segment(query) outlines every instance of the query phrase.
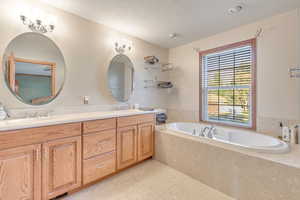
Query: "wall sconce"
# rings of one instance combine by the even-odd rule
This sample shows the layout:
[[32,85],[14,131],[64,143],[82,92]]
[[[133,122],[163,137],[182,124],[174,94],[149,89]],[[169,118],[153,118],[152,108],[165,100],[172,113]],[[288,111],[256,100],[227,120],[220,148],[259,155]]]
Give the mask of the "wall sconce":
[[35,20],[31,19],[28,17],[24,15],[20,15],[21,21],[22,21],[24,25],[28,26],[28,28],[35,32],[39,32],[44,34],[49,32],[53,32],[55,28],[54,24],[51,23],[47,24],[42,21],[42,19],[36,18]]
[[115,42],[115,51],[120,54],[124,54],[127,51],[131,51],[132,47],[132,43],[131,41],[123,40],[125,39],[118,41]]

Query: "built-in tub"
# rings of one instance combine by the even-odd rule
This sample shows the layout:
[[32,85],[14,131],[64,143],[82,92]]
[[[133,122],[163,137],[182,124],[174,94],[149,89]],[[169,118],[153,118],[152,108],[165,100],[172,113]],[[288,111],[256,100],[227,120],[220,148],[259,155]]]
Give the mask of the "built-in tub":
[[[290,150],[289,145],[283,141],[273,137],[265,135],[250,131],[239,129],[228,128],[216,126],[212,132],[212,137],[206,139],[211,139],[220,142],[234,145],[240,147],[260,152],[275,153],[288,153]],[[181,133],[198,137],[204,137],[201,134],[205,127],[209,127],[203,124],[197,123],[171,123],[166,125],[166,129],[171,131],[175,131]]]
[[198,131],[208,125],[193,123],[174,123],[156,127],[155,140],[155,159],[177,170],[190,176],[199,181],[236,199],[245,200],[300,200],[300,145],[293,145],[289,146],[285,143],[275,138],[242,129],[238,129],[221,127],[217,127],[212,138],[208,138],[200,136]]

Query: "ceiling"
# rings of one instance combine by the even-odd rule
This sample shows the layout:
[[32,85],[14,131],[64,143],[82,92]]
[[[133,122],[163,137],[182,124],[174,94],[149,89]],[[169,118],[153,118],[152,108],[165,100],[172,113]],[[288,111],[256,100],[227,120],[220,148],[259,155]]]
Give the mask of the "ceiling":
[[[296,8],[300,6],[300,0],[244,0],[240,1],[232,0],[87,0],[41,0],[47,3],[90,20],[103,24],[117,30],[142,39],[160,46],[168,48],[174,47],[194,41],[238,26],[244,24],[250,23],[266,17],[270,16]],[[228,14],[228,9],[236,5],[241,2],[245,7],[240,13],[232,15]],[[169,39],[169,33],[176,33],[180,36],[175,39]]]

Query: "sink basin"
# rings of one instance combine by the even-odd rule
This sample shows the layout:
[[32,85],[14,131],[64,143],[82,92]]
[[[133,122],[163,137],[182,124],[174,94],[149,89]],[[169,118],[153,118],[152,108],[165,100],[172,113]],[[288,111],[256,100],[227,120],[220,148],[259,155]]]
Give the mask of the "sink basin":
[[71,123],[92,120],[106,119],[108,118],[128,116],[133,115],[145,114],[149,112],[147,112],[135,109],[129,109],[125,110],[111,111],[89,112],[77,113],[67,114],[53,115],[45,117],[20,118],[11,119],[0,121],[0,131],[16,130],[18,129],[29,128],[59,124],[66,123]]
[[2,121],[3,123],[10,124],[25,123],[36,122],[40,121],[47,120],[51,119],[53,117],[36,117],[34,118],[26,118],[14,119],[10,119]]
[[154,111],[155,109],[151,107],[142,107],[140,108],[139,109],[139,110],[144,111]]
[[143,111],[135,109],[132,109],[128,110],[120,110],[116,111],[116,114],[119,116],[121,116],[133,114],[139,114],[141,112],[142,114]]

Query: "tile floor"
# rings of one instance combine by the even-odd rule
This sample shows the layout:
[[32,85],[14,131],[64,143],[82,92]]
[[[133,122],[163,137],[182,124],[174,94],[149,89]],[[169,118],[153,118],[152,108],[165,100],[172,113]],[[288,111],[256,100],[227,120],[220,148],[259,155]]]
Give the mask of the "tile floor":
[[111,177],[106,179],[99,183],[70,196],[63,198],[63,200],[233,200],[233,199],[189,177],[184,174],[173,169],[155,160],[149,160],[145,162]]

